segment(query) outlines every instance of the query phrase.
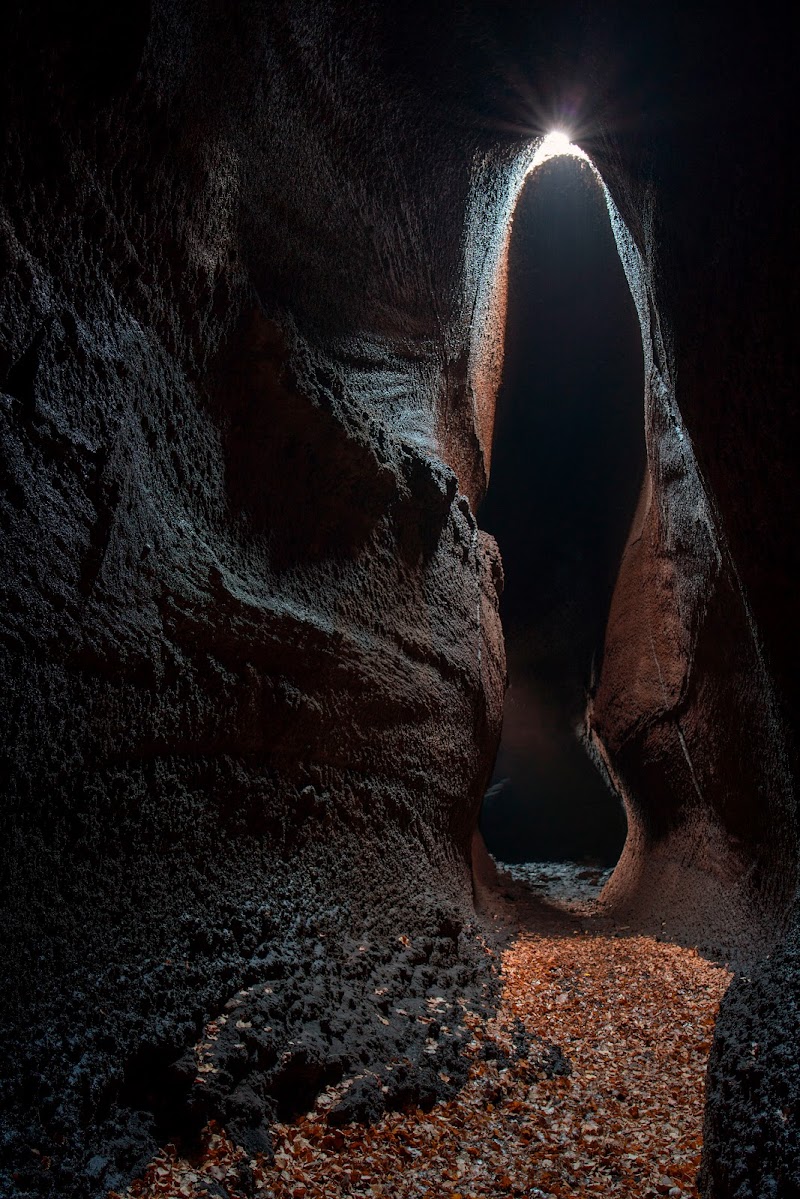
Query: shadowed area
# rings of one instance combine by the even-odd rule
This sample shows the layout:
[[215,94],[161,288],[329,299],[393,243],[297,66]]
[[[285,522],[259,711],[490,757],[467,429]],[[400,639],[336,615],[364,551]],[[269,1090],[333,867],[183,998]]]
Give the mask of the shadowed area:
[[509,667],[503,736],[490,792],[482,813],[482,828],[490,850],[504,860],[576,858],[611,864],[618,857],[625,834],[624,810],[588,757],[577,736],[588,688],[600,668],[604,630],[614,583],[644,470],[642,347],[637,317],[615,244],[602,194],[586,164],[564,156],[539,167],[525,186],[516,209],[510,252],[506,359],[497,415],[490,488],[480,514],[481,524],[498,539],[507,580],[501,604]]
[[[335,1153],[347,1119],[399,1126],[406,1108],[441,1113],[464,1090],[484,1120],[533,1105],[526,1191],[590,1194],[588,1184],[546,1179],[543,1153],[555,1135],[559,1171],[584,1132],[600,1195],[642,1199],[655,1188],[602,1177],[610,1120],[565,1132],[560,1110],[539,1096],[469,1088],[473,1031],[503,1009],[493,912],[476,907],[483,865],[472,838],[500,744],[507,665],[499,604],[505,558],[512,691],[499,772],[526,788],[501,856],[579,859],[510,866],[521,877],[571,877],[597,888],[622,836],[622,816],[574,736],[580,719],[628,814],[625,847],[598,903],[618,928],[658,943],[658,963],[691,962],[666,941],[739,967],[720,1010],[708,1072],[702,1199],[800,1195],[797,914],[800,705],[797,289],[796,53],[781,24],[754,10],[479,1],[438,5],[309,0],[270,4],[125,0],[113,13],[46,0],[13,0],[0,8],[0,562],[0,955],[8,967],[0,1001],[0,1195],[26,1199],[109,1199],[154,1165],[154,1191],[165,1195],[163,1145],[188,1151],[213,1126],[235,1146],[237,1181],[215,1164],[193,1194],[232,1199],[255,1193],[252,1161],[279,1149],[280,1127],[341,1088],[329,1125]],[[535,1051],[542,1037],[571,1057],[569,1020],[587,998],[590,961],[565,937],[563,987],[536,950],[505,961]],[[600,193],[575,163],[554,163],[524,194],[514,232],[507,370],[489,506],[479,529],[505,337],[509,219],[544,132],[562,123],[600,172],[641,325],[643,356]],[[622,998],[652,1013],[658,971],[597,940],[599,996],[625,1025]],[[671,1142],[668,1124],[616,1082],[601,1002],[576,1116],[600,1089]],[[412,1191],[486,1189],[411,1154],[400,1160]],[[677,1042],[648,1017],[642,1043],[703,1054],[668,998]],[[292,1199],[341,1199],[326,1164],[317,1194],[290,1174]],[[648,461],[633,535],[626,541],[645,429]],[[514,1154],[529,1153],[512,1118]]]

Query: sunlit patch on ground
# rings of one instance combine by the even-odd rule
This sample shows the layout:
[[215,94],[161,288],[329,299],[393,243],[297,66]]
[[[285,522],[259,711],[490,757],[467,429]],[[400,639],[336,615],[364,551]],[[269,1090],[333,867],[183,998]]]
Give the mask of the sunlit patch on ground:
[[704,1075],[716,1011],[731,975],[689,950],[641,936],[602,935],[566,927],[556,935],[522,931],[502,955],[504,985],[500,1009],[492,1022],[472,1021],[470,1081],[454,1100],[423,1110],[387,1114],[374,1126],[331,1127],[325,1118],[339,1092],[321,1094],[315,1110],[295,1123],[277,1125],[275,1161],[249,1160],[216,1127],[207,1128],[202,1152],[190,1162],[168,1147],[126,1194],[133,1199],[161,1196],[300,1199],[338,1199],[345,1196],[370,1196],[376,1199],[466,1199],[479,1196],[555,1198],[616,1195],[631,1199],[693,1197],[701,1147]]

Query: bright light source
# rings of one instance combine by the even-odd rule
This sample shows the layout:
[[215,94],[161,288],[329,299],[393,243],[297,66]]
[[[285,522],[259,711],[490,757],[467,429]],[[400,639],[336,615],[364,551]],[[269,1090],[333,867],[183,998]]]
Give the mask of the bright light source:
[[555,157],[567,156],[589,162],[588,156],[578,146],[571,142],[569,133],[555,128],[537,142],[533,142],[534,150],[533,155],[528,164],[528,170],[532,170]]
[[565,132],[558,130],[553,130],[546,135],[542,144],[541,148],[548,156],[569,153],[571,148],[571,144],[569,136]]

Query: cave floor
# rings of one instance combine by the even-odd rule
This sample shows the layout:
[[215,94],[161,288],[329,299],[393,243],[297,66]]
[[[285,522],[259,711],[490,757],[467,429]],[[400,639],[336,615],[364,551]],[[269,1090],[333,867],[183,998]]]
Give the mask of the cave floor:
[[339,1094],[334,1088],[322,1094],[311,1114],[275,1128],[275,1161],[249,1161],[216,1126],[205,1130],[202,1153],[189,1162],[168,1146],[126,1193],[126,1199],[174,1196],[238,1199],[261,1194],[283,1199],[337,1199],[350,1195],[383,1199],[423,1199],[526,1196],[541,1199],[618,1195],[630,1199],[696,1196],[695,1177],[700,1159],[705,1069],[717,1009],[731,974],[689,949],[641,935],[593,916],[591,892],[603,880],[587,872],[570,894],[570,869],[560,872],[551,865],[537,872],[535,865],[512,869],[500,891],[483,898],[484,915],[501,931],[497,937],[502,983],[501,1005],[488,1022],[472,1015],[471,1068],[468,1083],[455,1098],[430,1109],[388,1113],[375,1125],[331,1128],[325,1116]]

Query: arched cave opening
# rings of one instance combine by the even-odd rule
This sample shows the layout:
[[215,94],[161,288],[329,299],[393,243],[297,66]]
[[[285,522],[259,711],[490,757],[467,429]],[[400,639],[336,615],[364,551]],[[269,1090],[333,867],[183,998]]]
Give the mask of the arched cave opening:
[[515,208],[509,251],[505,363],[496,416],[490,485],[478,519],[499,543],[506,576],[501,611],[509,665],[502,738],[490,787],[481,811],[481,828],[489,850],[503,862],[574,861],[607,868],[617,861],[627,832],[623,806],[589,756],[581,737],[586,699],[599,672],[612,591],[641,486],[645,462],[643,419],[643,351],[639,322],[612,231],[602,187],[589,163],[566,154],[548,159],[528,175]]

